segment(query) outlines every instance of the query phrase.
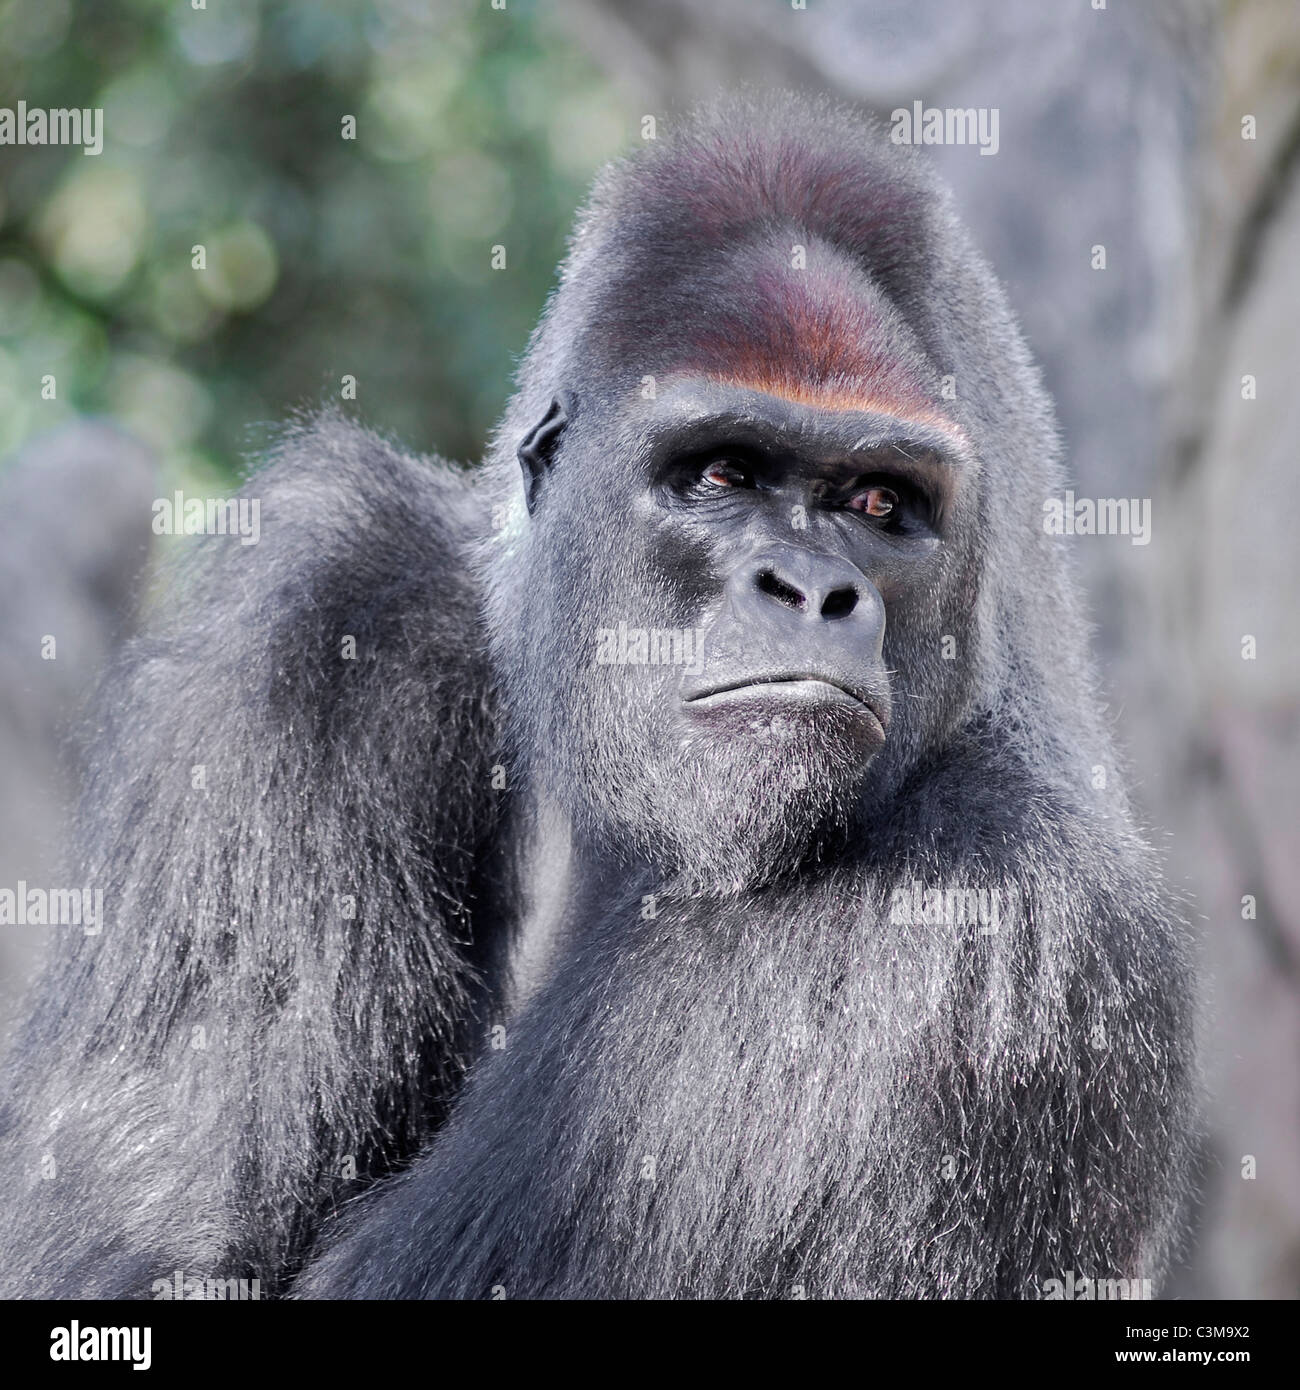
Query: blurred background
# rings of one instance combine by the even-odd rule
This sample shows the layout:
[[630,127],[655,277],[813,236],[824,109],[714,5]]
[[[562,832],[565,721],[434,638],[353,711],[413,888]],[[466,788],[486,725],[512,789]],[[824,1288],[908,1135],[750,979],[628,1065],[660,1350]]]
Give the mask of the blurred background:
[[[52,882],[78,758],[73,730],[99,667],[131,626],[156,556],[149,503],[175,489],[221,495],[292,409],[338,399],[345,374],[358,383],[348,410],[412,448],[472,461],[508,395],[512,367],[543,304],[573,215],[596,168],[688,103],[745,83],[831,92],[887,114],[897,106],[997,107],[1001,148],[990,158],[971,146],[931,148],[976,239],[1003,279],[1058,404],[1072,482],[1081,496],[1151,498],[1153,538],[1077,537],[1112,716],[1130,760],[1137,801],[1204,941],[1210,1113],[1194,1234],[1168,1295],[1296,1298],[1300,1289],[1300,445],[1300,8],[1291,0],[1112,0],[598,0],[209,0],[4,0],[0,5],[0,107],[103,107],[104,150],[0,145],[0,885]],[[10,1015],[41,928],[0,927],[0,1014]],[[57,660],[40,659],[44,635],[58,634]]]

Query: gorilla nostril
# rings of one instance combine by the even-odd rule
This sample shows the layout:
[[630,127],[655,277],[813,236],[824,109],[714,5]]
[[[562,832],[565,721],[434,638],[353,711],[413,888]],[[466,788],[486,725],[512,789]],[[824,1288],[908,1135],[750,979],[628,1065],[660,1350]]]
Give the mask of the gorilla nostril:
[[803,609],[807,602],[806,596],[793,586],[781,579],[772,570],[764,570],[757,576],[756,583],[758,588],[784,605],[796,609]]
[[829,620],[846,616],[853,612],[857,604],[859,596],[858,591],[853,586],[845,586],[831,591],[823,601],[820,610],[821,616]]

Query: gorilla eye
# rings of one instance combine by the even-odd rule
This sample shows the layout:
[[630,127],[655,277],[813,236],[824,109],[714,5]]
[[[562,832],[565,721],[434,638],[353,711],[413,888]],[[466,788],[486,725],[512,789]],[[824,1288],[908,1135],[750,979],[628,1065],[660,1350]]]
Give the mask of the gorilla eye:
[[729,459],[711,461],[704,469],[701,476],[703,482],[714,487],[742,487],[750,485],[750,478],[746,469],[736,461]]
[[851,497],[847,505],[852,509],[861,511],[870,516],[881,519],[889,518],[898,511],[900,504],[899,494],[891,488],[881,485],[872,485]]

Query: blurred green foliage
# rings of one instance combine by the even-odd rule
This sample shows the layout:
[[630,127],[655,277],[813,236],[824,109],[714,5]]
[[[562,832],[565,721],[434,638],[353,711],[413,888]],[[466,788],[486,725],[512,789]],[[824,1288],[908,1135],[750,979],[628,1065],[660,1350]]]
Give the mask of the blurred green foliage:
[[[627,139],[620,112],[600,73],[546,20],[545,6],[510,0],[505,11],[480,0],[205,0],[54,0],[0,2],[0,106],[104,108],[104,151],[96,158],[78,148],[0,146],[0,453],[73,413],[108,413],[153,442],[176,473],[232,473],[292,407],[340,397],[344,374],[357,378],[356,414],[417,448],[474,458],[506,397],[512,368],[548,291],[572,216],[596,167]],[[58,399],[41,399],[41,378],[54,373]],[[506,270],[491,269],[493,246],[506,247]],[[207,269],[192,268],[192,247],[205,247]],[[356,139],[343,139],[344,117],[355,117]]]

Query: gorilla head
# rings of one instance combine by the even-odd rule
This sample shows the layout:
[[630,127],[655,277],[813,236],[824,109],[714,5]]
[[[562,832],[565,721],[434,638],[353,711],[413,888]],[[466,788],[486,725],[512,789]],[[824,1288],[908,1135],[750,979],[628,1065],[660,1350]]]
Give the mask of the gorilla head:
[[[1037,385],[987,272],[975,264],[943,197],[913,161],[853,117],[769,101],[763,110],[729,108],[609,173],[596,188],[493,454],[503,522],[482,568],[516,756],[531,756],[534,784],[567,809],[589,842],[629,849],[699,888],[751,885],[785,871],[881,810],[908,770],[998,683],[975,630],[996,620],[998,587],[982,583],[987,462],[1011,456],[1022,477],[1043,476],[1054,449]],[[1019,418],[1007,418],[999,383],[1009,371],[1019,374]],[[1009,501],[1023,512],[1031,491]]]

